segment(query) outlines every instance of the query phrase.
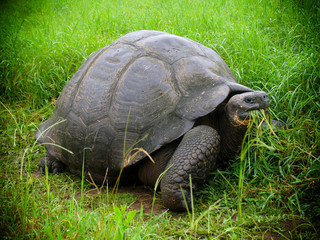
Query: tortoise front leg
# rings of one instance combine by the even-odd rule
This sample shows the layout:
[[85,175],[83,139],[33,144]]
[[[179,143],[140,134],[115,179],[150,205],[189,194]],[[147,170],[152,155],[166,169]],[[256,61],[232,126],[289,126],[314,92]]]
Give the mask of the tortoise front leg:
[[[192,189],[196,190],[199,185],[203,184],[210,170],[211,170],[215,167],[218,154],[220,150],[220,137],[216,130],[208,126],[201,125],[192,129],[187,133],[185,135],[167,165],[168,170],[163,177],[161,181],[161,185],[162,199],[165,206],[174,211],[186,211],[186,203],[187,202],[189,210],[191,208],[189,176],[191,173],[192,183]],[[182,194],[181,189],[183,190],[186,202],[185,201]]]
[[48,169],[48,172],[52,172],[54,174],[60,173],[65,171],[67,166],[60,161],[55,158],[47,153],[46,156],[41,159],[38,164],[39,169],[41,174],[44,174],[45,172],[45,168],[47,165]]

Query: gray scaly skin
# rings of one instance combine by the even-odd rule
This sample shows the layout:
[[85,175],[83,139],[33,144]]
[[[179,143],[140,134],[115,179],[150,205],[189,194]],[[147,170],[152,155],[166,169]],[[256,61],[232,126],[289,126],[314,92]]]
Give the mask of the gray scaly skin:
[[[253,110],[264,109],[269,106],[269,102],[267,94],[261,91],[256,91],[233,96],[226,105],[217,110],[219,112],[218,117],[205,119],[204,123],[209,125],[200,125],[195,127],[185,134],[175,151],[169,148],[166,152],[167,154],[162,153],[162,158],[156,161],[156,165],[161,166],[157,169],[163,169],[164,164],[168,169],[161,181],[161,185],[162,199],[165,206],[174,211],[185,211],[187,202],[189,210],[191,209],[190,186],[189,174],[192,179],[192,189],[194,190],[206,180],[209,172],[221,166],[225,166],[229,160],[235,157],[239,152],[241,143],[247,128],[248,122],[248,113]],[[152,184],[160,173],[155,175],[157,166],[148,165],[152,168],[145,167],[141,168],[139,174],[140,180],[146,184],[150,184],[149,178],[152,178]],[[181,189],[183,190],[184,194],[182,194]]]

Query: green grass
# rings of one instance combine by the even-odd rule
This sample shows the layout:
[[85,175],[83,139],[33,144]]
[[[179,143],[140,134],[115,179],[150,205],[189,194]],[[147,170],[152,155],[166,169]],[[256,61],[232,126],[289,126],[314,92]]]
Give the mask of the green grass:
[[[0,235],[5,239],[194,239],[318,239],[320,224],[320,146],[320,88],[320,7],[318,1],[262,0],[208,0],[128,1],[44,0],[17,1],[0,2],[0,101]],[[144,205],[132,207],[138,196],[130,194],[118,194],[111,196],[112,185],[92,195],[95,187],[69,174],[39,176],[37,163],[44,154],[44,148],[35,143],[34,137],[38,124],[52,114],[55,101],[66,83],[90,54],[125,34],[140,29],[160,30],[190,38],[217,51],[227,63],[240,82],[254,89],[267,91],[271,100],[270,112],[273,118],[281,120],[290,127],[286,130],[278,130],[276,134],[255,125],[249,133],[241,155],[226,171],[212,173],[209,181],[202,189],[194,194],[195,208],[191,215],[185,214],[147,212]],[[155,199],[156,204],[161,205],[161,200]]]

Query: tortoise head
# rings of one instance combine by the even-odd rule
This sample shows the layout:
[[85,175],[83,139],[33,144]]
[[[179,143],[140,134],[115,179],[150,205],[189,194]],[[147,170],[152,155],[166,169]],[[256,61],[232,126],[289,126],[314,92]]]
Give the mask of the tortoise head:
[[226,106],[226,111],[231,121],[232,121],[237,124],[243,125],[247,125],[248,123],[249,112],[252,111],[262,109],[266,109],[269,105],[269,99],[267,94],[263,91],[255,91],[251,92],[247,92],[235,95],[231,97]]

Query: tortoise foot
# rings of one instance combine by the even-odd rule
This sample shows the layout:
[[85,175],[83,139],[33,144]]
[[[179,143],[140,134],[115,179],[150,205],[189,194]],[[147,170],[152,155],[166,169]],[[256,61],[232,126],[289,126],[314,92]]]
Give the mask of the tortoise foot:
[[183,138],[180,144],[167,164],[167,171],[161,181],[161,185],[162,199],[165,206],[174,211],[186,211],[188,205],[188,209],[191,210],[190,179],[192,180],[192,190],[196,190],[199,185],[203,184],[210,170],[214,169],[217,156],[220,150],[220,138],[217,132],[209,126],[197,126],[188,132]]
[[51,156],[46,155],[48,156],[44,157],[39,161],[38,166],[41,174],[45,174],[45,170],[47,166],[48,169],[48,172],[55,174],[63,172],[66,170],[66,166],[62,162]]

